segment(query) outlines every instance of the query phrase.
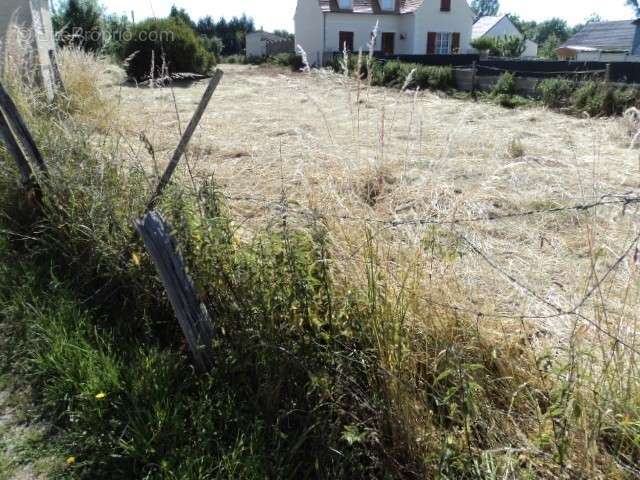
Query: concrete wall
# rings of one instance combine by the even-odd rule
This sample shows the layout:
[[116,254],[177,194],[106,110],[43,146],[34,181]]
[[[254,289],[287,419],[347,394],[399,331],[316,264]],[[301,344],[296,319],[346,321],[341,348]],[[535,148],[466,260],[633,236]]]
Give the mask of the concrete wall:
[[640,62],[640,56],[636,56],[625,53],[609,53],[598,51],[593,52],[578,52],[576,56],[576,61],[587,61],[610,62]]

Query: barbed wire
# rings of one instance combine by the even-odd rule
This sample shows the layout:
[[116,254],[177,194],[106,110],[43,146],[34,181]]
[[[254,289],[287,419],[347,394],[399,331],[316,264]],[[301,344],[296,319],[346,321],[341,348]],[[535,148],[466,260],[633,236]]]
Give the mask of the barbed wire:
[[[479,317],[519,320],[548,320],[565,316],[576,316],[615,342],[625,347],[634,353],[640,355],[640,351],[625,340],[612,333],[579,311],[602,286],[608,278],[634,250],[637,256],[640,233],[637,234],[624,251],[599,279],[586,293],[582,299],[570,309],[565,309],[538,294],[534,289],[498,265],[498,263],[479,247],[460,232],[454,231],[455,236],[464,243],[479,257],[495,271],[506,278],[511,283],[523,291],[530,297],[555,311],[552,315],[515,315],[490,313],[438,302],[426,297],[420,297],[423,301],[438,307]],[[362,221],[377,224],[381,227],[373,236],[377,236],[380,232],[403,225],[445,224],[452,225],[486,221],[495,221],[544,214],[555,214],[567,211],[587,211],[601,206],[622,205],[625,210],[628,205],[640,203],[640,197],[621,194],[605,194],[597,201],[575,204],[570,206],[531,210],[523,212],[468,219],[442,221],[429,219],[421,219],[404,221],[375,219],[340,215],[333,216],[309,210],[294,210],[283,196],[280,201],[262,202],[262,206],[273,207],[286,218],[289,213],[299,213],[316,219],[326,217]],[[224,195],[227,200],[257,201],[254,197],[235,197]],[[353,259],[361,249],[349,257]]]
[[456,225],[473,223],[490,222],[548,214],[557,214],[570,211],[588,211],[603,206],[622,205],[624,214],[628,205],[640,204],[640,196],[631,196],[627,194],[605,194],[596,201],[574,204],[569,206],[534,209],[519,212],[500,214],[492,214],[467,218],[441,220],[433,217],[412,219],[388,219],[356,216],[345,214],[333,214],[325,212],[321,212],[311,209],[300,209],[292,208],[289,204],[284,208],[282,200],[276,201],[270,201],[247,196],[233,196],[222,194],[223,199],[234,201],[245,201],[258,204],[263,208],[279,210],[287,214],[296,214],[312,217],[316,219],[329,218],[340,220],[385,225],[392,227],[397,227],[406,225],[411,226],[440,225]]
[[575,316],[585,321],[601,333],[613,340],[618,344],[622,345],[634,353],[640,355],[640,350],[631,345],[627,342],[616,335],[610,332],[595,321],[578,312],[578,311],[601,286],[609,275],[618,268],[621,263],[627,258],[632,251],[637,250],[640,239],[640,233],[638,233],[623,254],[615,261],[600,280],[589,290],[584,298],[574,307],[570,310],[566,310],[556,304],[541,296],[532,288],[502,268],[487,254],[462,234],[457,233],[457,236],[463,241],[486,263],[494,270],[509,280],[509,282],[523,290],[531,297],[542,303],[556,312],[556,317],[565,316]]
[[487,66],[481,65],[477,65],[478,69],[492,70],[494,71],[507,72],[525,75],[527,74],[540,75],[554,76],[563,75],[577,75],[600,74],[606,74],[607,70],[606,69],[594,70],[572,71],[552,71],[554,72],[535,71],[519,70],[504,68]]

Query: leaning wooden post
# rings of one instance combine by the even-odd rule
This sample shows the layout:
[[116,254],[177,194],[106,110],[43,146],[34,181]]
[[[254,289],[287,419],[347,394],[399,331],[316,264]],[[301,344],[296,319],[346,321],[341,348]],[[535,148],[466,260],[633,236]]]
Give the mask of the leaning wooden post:
[[153,196],[150,201],[147,207],[147,211],[152,210],[157,204],[164,190],[169,183],[173,174],[191,139],[210,101],[222,78],[223,74],[222,70],[216,70],[189,124],[185,130],[169,164],[160,181]]
[[25,154],[35,163],[41,172],[47,177],[48,171],[42,156],[39,151],[35,142],[23,119],[11,98],[0,82],[0,111],[4,117],[6,122],[13,133],[15,137],[25,150]]
[[181,328],[185,336],[195,364],[199,371],[205,372],[213,368],[213,348],[214,332],[211,320],[205,306],[199,302],[194,285],[188,275],[182,258],[177,251],[177,244],[171,233],[170,227],[160,214],[153,212],[149,212],[140,220],[135,223],[136,229],[142,238],[153,261],[164,286]]
[[66,91],[61,75],[54,50],[52,48],[49,52],[49,57],[52,69],[54,79],[54,83],[60,92],[65,93]]
[[30,165],[24,153],[15,139],[13,133],[4,119],[4,116],[0,113],[0,139],[6,147],[8,152],[14,159],[19,169],[23,188],[31,188],[34,184],[34,176]]

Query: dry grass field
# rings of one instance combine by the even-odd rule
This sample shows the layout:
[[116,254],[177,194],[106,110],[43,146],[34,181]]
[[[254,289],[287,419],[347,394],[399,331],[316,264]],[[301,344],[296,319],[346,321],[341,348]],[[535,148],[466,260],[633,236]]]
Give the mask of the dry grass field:
[[[635,133],[623,118],[575,118],[539,108],[504,109],[486,100],[475,102],[438,93],[370,87],[348,76],[322,71],[294,73],[272,67],[221,65],[225,73],[171,186],[157,206],[170,222],[201,301],[213,319],[215,367],[205,376],[193,371],[180,331],[153,264],[133,230],[204,91],[206,82],[151,88],[125,84],[117,66],[77,49],[62,49],[59,59],[66,90],[53,104],[43,101],[18,67],[8,83],[51,169],[41,192],[25,197],[12,168],[0,170],[0,324],[10,348],[0,349],[1,372],[31,384],[41,413],[35,417],[62,432],[52,440],[53,455],[72,478],[567,478],[640,478],[640,379],[638,357],[640,157],[630,145]],[[37,456],[50,452],[38,443]]]
[[[523,317],[535,317],[525,324],[534,329],[538,338],[557,338],[580,327],[606,341],[600,328],[632,343],[637,321],[638,273],[634,255],[638,207],[619,203],[620,196],[636,196],[640,187],[639,152],[630,149],[629,128],[622,119],[580,119],[538,108],[510,110],[482,102],[452,99],[439,94],[365,87],[331,73],[294,74],[271,68],[224,65],[225,76],[191,145],[188,165],[193,175],[211,174],[221,186],[243,227],[280,219],[284,197],[292,221],[325,221],[334,239],[334,262],[350,277],[363,270],[359,258],[367,227],[378,241],[390,273],[399,277],[409,268],[422,285],[426,303],[485,317],[483,324],[520,337]],[[205,82],[186,87],[159,88],[110,87],[127,121],[123,136],[129,161],[142,164],[150,173],[149,182],[170,156],[205,87]],[[586,210],[517,214],[601,202],[614,204]],[[560,310],[580,315],[559,315]]]

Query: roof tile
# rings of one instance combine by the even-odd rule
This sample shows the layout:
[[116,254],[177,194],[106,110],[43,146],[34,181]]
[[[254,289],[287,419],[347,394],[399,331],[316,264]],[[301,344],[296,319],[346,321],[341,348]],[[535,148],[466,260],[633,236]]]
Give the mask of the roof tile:
[[385,11],[380,8],[380,0],[353,0],[353,10],[342,10],[339,8],[337,0],[319,0],[320,6],[323,12],[346,12],[364,14],[404,14],[413,13],[423,4],[424,0],[396,0],[396,5],[394,11]]
[[637,27],[632,20],[623,21],[601,22],[587,24],[583,29],[564,43],[561,47],[589,47],[599,49],[618,49],[630,51],[632,49]]

